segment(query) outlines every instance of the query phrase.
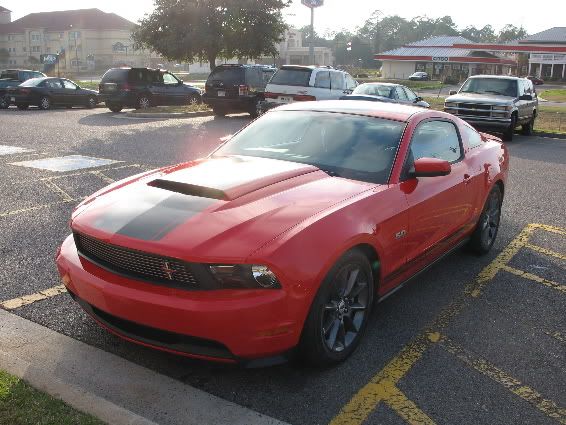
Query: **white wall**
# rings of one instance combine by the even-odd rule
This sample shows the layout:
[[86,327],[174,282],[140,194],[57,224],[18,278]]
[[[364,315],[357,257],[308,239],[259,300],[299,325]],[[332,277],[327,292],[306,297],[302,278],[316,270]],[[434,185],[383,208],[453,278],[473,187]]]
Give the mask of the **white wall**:
[[416,61],[383,61],[382,70],[382,75],[384,78],[397,79],[406,79],[415,72]]

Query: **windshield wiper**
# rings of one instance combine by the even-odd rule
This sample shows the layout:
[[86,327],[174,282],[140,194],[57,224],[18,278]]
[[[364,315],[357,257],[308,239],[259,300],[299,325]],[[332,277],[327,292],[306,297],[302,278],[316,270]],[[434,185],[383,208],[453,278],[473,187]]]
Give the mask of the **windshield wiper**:
[[498,95],[503,95],[505,94],[497,91],[490,90],[486,90],[485,93],[492,93]]

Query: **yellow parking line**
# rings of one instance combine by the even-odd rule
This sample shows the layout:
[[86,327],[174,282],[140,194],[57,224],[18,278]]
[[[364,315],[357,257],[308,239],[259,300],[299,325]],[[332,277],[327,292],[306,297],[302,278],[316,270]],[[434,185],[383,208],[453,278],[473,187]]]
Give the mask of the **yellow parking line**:
[[386,391],[386,395],[383,401],[410,425],[435,425],[435,422],[412,401],[406,397],[406,395],[395,386],[387,384],[383,387]]
[[561,284],[541,277],[518,269],[505,265],[502,269],[517,276],[528,279],[535,282],[540,283],[546,286],[559,291],[566,294],[566,285]]
[[35,206],[21,209],[3,212],[0,213],[0,218],[24,213],[34,211],[41,209],[46,208],[53,206],[58,205],[69,203],[82,201],[84,198],[73,198],[75,199],[64,200]]
[[561,424],[566,424],[566,409],[560,407],[553,401],[545,398],[535,390],[526,385],[522,384],[519,380],[509,375],[505,372],[493,365],[483,358],[465,349],[446,337],[442,337],[440,341],[440,346],[467,365],[498,383],[516,395],[533,405],[541,412],[549,417],[558,420]]
[[555,251],[544,248],[534,244],[526,243],[525,247],[540,253],[560,259],[566,261],[566,255],[564,255]]
[[104,181],[105,182],[111,184],[115,182],[115,180],[107,176],[100,171],[91,171],[91,175],[92,174],[98,177]]
[[71,196],[65,191],[55,183],[51,180],[43,180],[43,183],[49,188],[58,194],[65,202],[69,202],[73,200],[73,197]]
[[2,302],[0,302],[0,308],[7,310],[11,310],[43,300],[59,295],[63,293],[67,292],[64,285],[59,285],[54,287],[44,290],[34,294],[27,295],[13,299]]

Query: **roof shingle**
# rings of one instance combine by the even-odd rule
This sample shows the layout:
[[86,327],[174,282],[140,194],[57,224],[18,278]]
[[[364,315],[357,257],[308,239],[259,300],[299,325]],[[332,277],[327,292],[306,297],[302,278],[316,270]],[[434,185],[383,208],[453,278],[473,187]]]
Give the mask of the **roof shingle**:
[[544,31],[528,36],[518,41],[520,44],[527,43],[535,43],[539,42],[554,43],[566,43],[566,27],[554,27]]
[[33,13],[25,16],[8,24],[0,25],[0,33],[18,33],[22,32],[26,29],[39,28],[43,28],[48,31],[65,31],[71,28],[86,30],[131,30],[135,25],[134,23],[113,13],[107,13],[95,8],[93,9],[86,9],[62,11]]

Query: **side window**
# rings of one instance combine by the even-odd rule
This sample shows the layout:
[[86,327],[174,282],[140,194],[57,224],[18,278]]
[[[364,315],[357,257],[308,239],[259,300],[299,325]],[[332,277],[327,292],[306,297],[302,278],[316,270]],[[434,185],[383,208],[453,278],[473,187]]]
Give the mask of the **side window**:
[[42,73],[36,72],[34,73],[33,74],[33,78],[41,78],[45,76]]
[[417,95],[409,89],[407,87],[403,87],[407,97],[409,101],[410,101],[414,102],[417,97]]
[[68,80],[62,80],[63,84],[65,89],[69,89],[76,90],[77,88],[77,86],[75,84]]
[[357,86],[358,85],[356,81],[348,74],[345,75],[346,81],[346,85],[347,89],[352,90],[354,90]]
[[456,128],[452,123],[445,121],[426,121],[418,126],[413,136],[411,146],[411,153],[414,160],[425,157],[430,158],[437,158],[446,160],[452,163],[458,161],[462,155],[459,138]]
[[25,81],[31,78],[31,76],[29,72],[23,72],[22,75],[22,80]]
[[321,71],[316,74],[315,81],[315,87],[320,88],[330,89],[330,72],[326,71]]
[[482,144],[482,140],[481,136],[477,131],[470,127],[466,125],[465,127],[464,125],[464,132],[468,142],[468,145],[470,149],[480,146]]
[[398,99],[402,101],[407,101],[408,99],[402,87],[398,86],[395,88],[397,100]]
[[164,73],[163,76],[163,80],[166,85],[177,85],[178,83],[178,81],[172,74],[168,73]]
[[262,80],[260,73],[263,72],[259,69],[255,68],[249,68],[245,70],[246,80],[246,84],[251,87],[255,88],[263,86],[261,82]]
[[344,81],[342,73],[336,72],[330,72],[331,84],[331,89],[336,90],[344,90]]
[[58,89],[62,89],[63,87],[63,86],[60,81],[61,80],[47,80],[46,85],[49,88]]

